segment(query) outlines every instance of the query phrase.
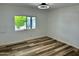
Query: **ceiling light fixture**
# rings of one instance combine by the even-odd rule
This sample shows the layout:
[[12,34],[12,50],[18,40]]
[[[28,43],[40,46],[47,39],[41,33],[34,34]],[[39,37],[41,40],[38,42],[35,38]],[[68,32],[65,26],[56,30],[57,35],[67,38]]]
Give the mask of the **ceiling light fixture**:
[[41,9],[49,9],[51,7],[49,5],[45,3],[40,3],[42,4],[38,5],[38,8]]

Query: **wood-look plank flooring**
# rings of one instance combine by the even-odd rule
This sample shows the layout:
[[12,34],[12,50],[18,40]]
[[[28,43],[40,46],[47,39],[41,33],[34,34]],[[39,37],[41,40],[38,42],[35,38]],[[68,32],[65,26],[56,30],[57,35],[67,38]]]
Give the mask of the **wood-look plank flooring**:
[[78,53],[74,51],[75,48],[68,45],[64,43],[62,43],[58,41],[57,41],[54,39],[47,37],[40,37],[42,38],[38,38],[29,40],[22,42],[20,42],[15,44],[5,45],[0,47],[0,56],[78,56]]

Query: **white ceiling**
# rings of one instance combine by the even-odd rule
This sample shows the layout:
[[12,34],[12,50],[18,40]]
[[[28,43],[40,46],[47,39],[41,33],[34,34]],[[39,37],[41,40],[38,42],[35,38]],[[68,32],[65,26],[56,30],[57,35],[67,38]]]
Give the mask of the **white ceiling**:
[[[79,3],[48,3],[51,7],[52,8],[59,8],[72,6],[77,5],[79,5]],[[33,6],[37,7],[40,3],[27,3],[26,5],[32,6],[33,8]]]
[[[52,7],[49,9],[59,8],[72,6],[79,5],[79,3],[47,3]],[[37,8],[37,6],[41,3],[3,3],[6,5],[12,5],[25,7],[27,6],[35,8]]]

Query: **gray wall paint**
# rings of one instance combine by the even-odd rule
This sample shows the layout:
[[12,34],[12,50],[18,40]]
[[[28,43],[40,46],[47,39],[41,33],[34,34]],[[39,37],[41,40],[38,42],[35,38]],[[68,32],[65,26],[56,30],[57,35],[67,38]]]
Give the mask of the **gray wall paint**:
[[[55,38],[60,41],[64,42],[75,47],[79,48],[79,43],[78,45],[79,41],[79,35],[78,37],[79,33],[79,6],[77,6],[62,8],[49,11],[51,12],[47,11],[44,11],[31,8],[27,6],[27,8],[23,7],[16,6],[4,5],[0,5],[0,45],[7,44],[8,44],[21,41],[33,38],[44,36],[48,35],[50,37]],[[14,21],[13,17],[16,15],[24,15],[37,16],[37,29],[33,30],[29,30],[17,32],[14,31]]]
[[51,10],[50,15],[49,13],[49,18],[48,21],[49,19],[48,24],[48,36],[54,38],[55,38],[60,41],[64,42],[75,47],[79,48],[79,6],[74,6],[70,7],[67,7],[54,10]]
[[[39,10],[38,10],[28,7],[25,8],[25,7],[12,6],[8,5],[0,5],[0,45],[13,43],[16,42],[23,41],[28,39],[35,38],[43,36],[45,36],[45,35],[47,31],[46,32],[46,27],[47,21],[46,23],[47,18],[46,20],[46,14],[47,16],[46,12]],[[16,15],[23,15],[36,16],[37,18],[37,28],[34,30],[29,30],[23,31],[15,32],[14,27],[14,19],[12,18]]]

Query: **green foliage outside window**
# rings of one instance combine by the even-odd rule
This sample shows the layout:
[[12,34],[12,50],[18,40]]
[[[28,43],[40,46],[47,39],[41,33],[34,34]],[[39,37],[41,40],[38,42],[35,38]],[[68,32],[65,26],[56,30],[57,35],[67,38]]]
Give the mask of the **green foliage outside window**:
[[23,26],[24,26],[24,25],[27,21],[27,17],[25,16],[15,16],[15,24],[17,28],[19,28]]

